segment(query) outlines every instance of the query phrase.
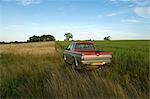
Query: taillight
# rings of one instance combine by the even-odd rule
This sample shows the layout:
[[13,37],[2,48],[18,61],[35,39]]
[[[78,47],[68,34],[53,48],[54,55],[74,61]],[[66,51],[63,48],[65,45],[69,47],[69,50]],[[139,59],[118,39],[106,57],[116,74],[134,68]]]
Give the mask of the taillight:
[[110,58],[108,59],[112,61],[112,58]]
[[82,60],[84,60],[84,56],[82,54],[81,59]]
[[99,53],[97,53],[96,56],[99,56]]

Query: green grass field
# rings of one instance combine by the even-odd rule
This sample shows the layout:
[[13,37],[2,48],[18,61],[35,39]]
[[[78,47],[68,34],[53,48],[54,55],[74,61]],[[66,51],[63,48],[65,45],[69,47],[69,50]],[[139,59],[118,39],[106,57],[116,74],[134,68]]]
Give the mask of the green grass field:
[[65,66],[62,59],[62,53],[64,49],[70,42],[63,42],[65,41],[55,42],[32,43],[22,44],[16,44],[0,45],[0,94],[1,98],[6,98],[11,97],[15,98],[19,97],[24,98],[42,98],[46,97],[57,98],[113,98],[146,98],[150,97],[150,77],[149,73],[150,67],[149,69],[150,60],[149,62],[150,46],[150,41],[140,41],[92,41],[95,43],[97,50],[113,51],[113,64],[109,67],[105,67],[101,70],[87,71],[81,72],[75,72],[70,69],[69,66]]

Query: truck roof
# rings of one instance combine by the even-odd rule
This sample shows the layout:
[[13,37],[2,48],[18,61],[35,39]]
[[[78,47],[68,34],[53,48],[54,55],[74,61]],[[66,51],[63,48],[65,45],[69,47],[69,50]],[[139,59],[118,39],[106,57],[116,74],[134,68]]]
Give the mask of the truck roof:
[[74,42],[72,43],[81,44],[94,44],[91,42]]

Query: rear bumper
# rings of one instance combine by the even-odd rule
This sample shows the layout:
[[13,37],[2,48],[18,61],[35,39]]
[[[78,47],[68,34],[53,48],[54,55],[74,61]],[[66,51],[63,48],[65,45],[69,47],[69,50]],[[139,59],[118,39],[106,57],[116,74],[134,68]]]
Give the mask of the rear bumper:
[[97,69],[98,69],[104,66],[111,65],[111,61],[107,62],[102,62],[102,64],[98,65],[94,64],[91,62],[86,62],[82,61],[82,67],[86,69],[86,70]]
[[96,61],[81,61],[82,65],[86,65],[95,66],[99,66],[107,64],[110,64],[112,62],[109,60],[96,60],[98,61],[94,60]]

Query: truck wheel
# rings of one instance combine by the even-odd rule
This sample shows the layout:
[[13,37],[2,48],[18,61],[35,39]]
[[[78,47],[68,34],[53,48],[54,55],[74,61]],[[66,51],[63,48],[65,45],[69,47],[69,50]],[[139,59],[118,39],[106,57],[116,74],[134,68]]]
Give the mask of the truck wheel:
[[67,65],[66,56],[64,54],[63,56],[63,61],[65,68]]
[[66,56],[64,54],[63,57],[64,63],[66,63]]
[[76,71],[77,69],[75,62],[75,60],[73,60],[71,68],[72,68],[72,70]]

